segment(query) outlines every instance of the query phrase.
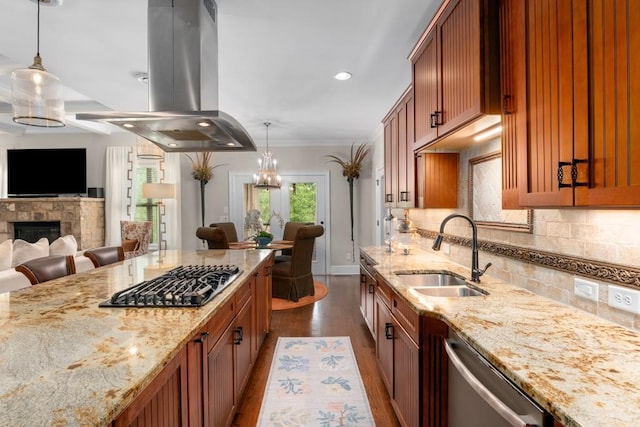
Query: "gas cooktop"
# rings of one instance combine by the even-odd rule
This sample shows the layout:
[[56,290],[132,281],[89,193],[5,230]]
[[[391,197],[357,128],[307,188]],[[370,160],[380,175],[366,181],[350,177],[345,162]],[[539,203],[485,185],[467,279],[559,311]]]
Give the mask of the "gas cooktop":
[[210,301],[237,278],[243,272],[237,265],[189,265],[175,268],[156,278],[145,281],[116,293],[110,299],[99,304],[100,307],[201,307]]

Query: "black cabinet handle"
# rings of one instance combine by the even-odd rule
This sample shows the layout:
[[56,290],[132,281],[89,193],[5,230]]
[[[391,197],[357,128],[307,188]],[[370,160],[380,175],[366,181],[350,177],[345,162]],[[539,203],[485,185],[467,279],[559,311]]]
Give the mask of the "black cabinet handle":
[[393,339],[393,327],[392,323],[385,323],[385,338],[388,339]]
[[387,193],[389,194],[385,194],[385,202],[389,203],[393,202],[393,194]]
[[375,292],[375,288],[374,284],[369,284],[369,292],[370,294],[374,294]]
[[[572,159],[572,162],[558,162],[557,178],[558,180],[558,188],[571,188],[583,186],[587,186],[590,184],[587,182],[577,182],[578,175],[578,171],[577,164],[583,164],[588,163],[588,159]],[[564,183],[564,168],[570,165],[570,175],[571,183]]]
[[511,104],[512,96],[510,95],[503,95],[503,114],[506,115],[513,114],[513,109],[511,108]]
[[208,332],[204,332],[200,334],[200,337],[195,339],[194,341],[197,343],[202,343],[205,341],[209,334]]
[[442,125],[443,124],[442,119],[442,111],[434,111],[434,113],[430,114],[430,126],[431,128],[435,128]]
[[361,283],[365,283],[366,281],[366,275],[364,274],[360,274],[361,279],[360,280]]
[[239,327],[237,327],[234,331],[235,335],[234,342],[232,342],[236,345],[240,345],[243,340],[243,327],[241,326]]
[[408,201],[408,193],[407,191],[404,191],[400,192],[400,201]]

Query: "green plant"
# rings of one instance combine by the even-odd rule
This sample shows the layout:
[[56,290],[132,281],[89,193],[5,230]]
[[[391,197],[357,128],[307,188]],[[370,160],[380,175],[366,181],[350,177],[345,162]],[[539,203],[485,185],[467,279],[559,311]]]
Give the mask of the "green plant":
[[257,233],[256,237],[264,237],[273,239],[273,234],[267,231],[262,230]]

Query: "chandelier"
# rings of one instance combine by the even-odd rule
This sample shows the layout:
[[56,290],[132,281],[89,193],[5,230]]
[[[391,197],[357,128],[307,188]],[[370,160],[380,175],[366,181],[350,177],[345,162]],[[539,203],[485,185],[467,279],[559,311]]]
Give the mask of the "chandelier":
[[254,185],[256,188],[277,189],[281,188],[281,178],[277,171],[277,160],[273,159],[272,154],[269,150],[268,141],[269,143],[268,134],[268,128],[271,123],[266,121],[264,124],[266,128],[266,151],[262,154],[262,158],[258,160],[259,164],[259,170],[257,174],[254,174]]
[[47,72],[43,66],[39,51],[40,31],[40,3],[46,0],[36,0],[38,5],[37,10],[37,52],[32,65],[25,69],[16,70],[11,74],[13,121],[21,124],[42,127],[60,127],[65,126],[65,115],[62,83],[56,76]]

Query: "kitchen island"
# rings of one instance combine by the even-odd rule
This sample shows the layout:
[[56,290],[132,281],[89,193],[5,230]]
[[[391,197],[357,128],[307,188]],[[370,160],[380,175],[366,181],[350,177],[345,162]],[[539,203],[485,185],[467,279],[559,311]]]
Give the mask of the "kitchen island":
[[[140,395],[152,381],[185,347],[232,298],[239,288],[248,281],[271,255],[270,250],[210,250],[206,251],[162,251],[161,255],[156,252],[86,272],[68,276],[24,289],[0,295],[0,426],[107,426]],[[204,306],[196,308],[104,308],[97,306],[117,292],[143,281],[156,277],[180,265],[229,265],[237,265],[242,271],[241,275]]]
[[469,267],[456,264],[425,250],[412,249],[410,256],[385,252],[385,247],[363,247],[361,252],[376,263],[373,268],[385,282],[420,315],[441,320],[471,344],[480,353],[552,415],[558,424],[566,426],[634,426],[640,423],[640,334],[586,312],[551,300],[491,277],[489,272],[482,277],[478,287],[490,293],[484,296],[450,298],[418,296],[403,281],[403,276],[393,273],[400,270],[431,272],[451,271],[468,279],[470,275]]

